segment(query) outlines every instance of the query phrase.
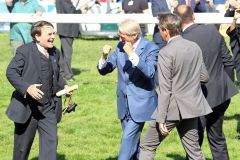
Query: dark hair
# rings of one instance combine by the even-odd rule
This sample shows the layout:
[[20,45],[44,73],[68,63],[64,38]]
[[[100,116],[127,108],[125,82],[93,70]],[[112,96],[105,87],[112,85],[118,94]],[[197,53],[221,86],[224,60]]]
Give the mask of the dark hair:
[[170,13],[166,13],[162,14],[159,14],[158,17],[159,23],[159,27],[163,29],[167,29],[168,30],[171,37],[175,36],[180,34],[181,28],[181,21],[180,17],[174,14]]
[[41,36],[41,28],[44,26],[50,26],[54,28],[54,27],[50,22],[44,21],[40,21],[33,23],[31,30],[31,35],[34,41],[36,41],[35,35],[37,35]]
[[[181,19],[182,21],[182,23],[187,23],[191,21],[192,21],[192,17],[194,13],[191,7],[186,5],[179,5],[176,10],[176,12]],[[179,9],[181,8],[182,10]]]

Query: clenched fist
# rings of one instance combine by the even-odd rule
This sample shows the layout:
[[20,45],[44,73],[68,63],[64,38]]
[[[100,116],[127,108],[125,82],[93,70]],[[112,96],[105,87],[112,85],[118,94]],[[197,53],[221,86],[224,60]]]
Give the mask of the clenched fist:
[[108,54],[109,54],[112,49],[112,46],[108,45],[104,45],[103,48],[102,58],[105,59],[107,59]]

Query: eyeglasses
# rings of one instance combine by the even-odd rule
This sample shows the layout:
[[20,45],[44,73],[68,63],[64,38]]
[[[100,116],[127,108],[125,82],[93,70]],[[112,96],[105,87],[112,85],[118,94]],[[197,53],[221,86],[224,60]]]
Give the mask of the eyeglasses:
[[120,37],[124,37],[128,36],[129,37],[134,36],[138,33],[127,34],[129,33],[124,33],[120,31],[118,31],[117,35]]

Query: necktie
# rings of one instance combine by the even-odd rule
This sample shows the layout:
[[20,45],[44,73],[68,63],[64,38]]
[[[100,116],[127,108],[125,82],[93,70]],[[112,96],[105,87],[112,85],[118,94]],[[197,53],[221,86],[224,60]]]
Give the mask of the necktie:
[[48,60],[49,56],[49,52],[48,54],[47,50],[44,50],[44,55]]
[[191,0],[187,0],[187,5],[190,6],[191,6]]

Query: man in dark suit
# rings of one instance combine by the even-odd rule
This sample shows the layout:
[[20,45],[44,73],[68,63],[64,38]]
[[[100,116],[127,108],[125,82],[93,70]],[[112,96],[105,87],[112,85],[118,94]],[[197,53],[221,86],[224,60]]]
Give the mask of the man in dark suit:
[[157,94],[155,90],[155,75],[157,59],[157,54],[159,50],[155,44],[141,36],[141,31],[140,26],[135,20],[127,19],[119,24],[119,33],[120,41],[117,46],[115,51],[108,57],[107,57],[112,47],[106,44],[103,48],[103,53],[101,58],[97,66],[100,74],[105,75],[111,72],[116,68],[118,68],[118,75],[117,98],[118,118],[120,119],[123,131],[120,150],[118,160],[128,160],[137,159],[137,155],[140,137],[145,121],[150,120],[150,118],[157,105]]
[[[161,13],[174,12],[177,6],[182,4],[186,4],[187,2],[191,2],[190,3],[191,8],[197,12],[204,12],[206,11],[205,2],[204,0],[192,0],[188,1],[184,0],[152,0],[152,6],[151,4],[152,12],[153,17],[157,17],[159,13]],[[154,28],[153,39],[154,42],[158,45],[160,49],[166,45],[166,43],[162,38],[159,32],[158,25],[156,24]]]
[[236,86],[237,84],[238,89],[240,89],[240,27],[238,24],[237,26],[237,21],[239,18],[239,13],[240,9],[238,8],[239,9],[235,9],[234,14],[233,20],[230,27],[227,29],[227,33],[230,38],[230,44],[234,59],[236,72],[237,82]]
[[214,160],[228,160],[229,158],[227,147],[223,130],[223,126],[224,114],[228,107],[229,106],[231,97],[232,97],[238,93],[234,85],[233,80],[234,75],[233,72],[234,66],[232,58],[222,35],[218,31],[214,25],[202,25],[194,24],[194,14],[191,8],[185,5],[180,5],[177,9],[177,13],[182,19],[182,36],[187,39],[196,42],[200,47],[202,51],[203,55],[204,62],[208,71],[209,75],[209,81],[202,88],[203,91],[210,106],[212,107],[213,111],[212,113],[206,116],[201,117],[201,123],[199,123],[199,142],[201,146],[203,139],[204,128],[206,128],[209,143],[212,154]]
[[36,130],[38,130],[40,142],[39,147],[39,160],[56,160],[57,140],[57,121],[61,118],[56,116],[56,112],[60,112],[59,116],[61,116],[61,99],[55,96],[56,92],[67,87],[65,80],[60,76],[59,69],[59,51],[52,45],[55,38],[53,26],[51,23],[44,21],[40,21],[33,24],[31,31],[31,35],[34,41],[26,44],[18,48],[14,57],[7,68],[6,74],[9,81],[15,89],[12,95],[11,102],[6,113],[9,119],[13,120],[15,125],[14,136],[14,143],[13,160],[27,160],[35,136]]
[[198,142],[197,126],[198,122],[198,117],[209,114],[212,111],[205,98],[202,92],[200,82],[208,82],[208,74],[203,61],[201,50],[197,44],[188,40],[184,39],[179,35],[181,29],[180,27],[181,21],[179,17],[170,13],[159,15],[159,25],[160,33],[164,40],[167,41],[167,45],[160,50],[158,57],[158,74],[159,88],[160,92],[158,98],[158,106],[153,115],[148,129],[140,145],[140,160],[152,160],[159,145],[170,132],[174,128],[176,127],[183,146],[187,154],[191,160],[205,160]]
[[[71,23],[71,24],[62,23],[58,23],[57,26],[57,32],[59,36],[61,42],[61,46],[60,65],[60,72],[64,79],[72,81],[74,80],[74,75],[71,68],[71,64],[73,49],[72,47],[74,39],[75,38],[79,36],[79,24],[75,24]],[[86,5],[85,5],[79,10],[76,9],[72,3],[71,0],[56,0],[56,9],[58,14],[79,14],[86,11]]]

